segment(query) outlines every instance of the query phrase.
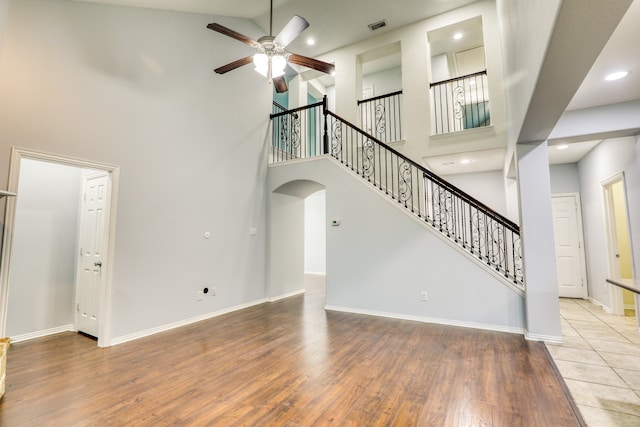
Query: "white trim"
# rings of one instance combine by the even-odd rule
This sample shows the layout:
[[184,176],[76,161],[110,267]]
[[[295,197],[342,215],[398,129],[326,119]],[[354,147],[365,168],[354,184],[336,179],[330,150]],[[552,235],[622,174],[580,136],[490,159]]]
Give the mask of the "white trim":
[[[620,273],[615,255],[618,251],[617,238],[615,220],[613,219],[614,211],[611,188],[614,183],[621,182],[624,199],[625,210],[624,214],[627,222],[627,232],[631,233],[627,190],[624,170],[601,182],[603,198],[603,203],[605,227],[607,255],[607,268],[608,277],[616,280],[620,280]],[[608,284],[611,309],[610,313],[616,315],[624,315],[624,300],[622,288]],[[634,257],[633,250],[632,236],[629,234],[630,250],[631,260]],[[635,276],[635,271],[633,261],[631,265],[633,278]]]
[[75,332],[76,330],[74,324],[69,324],[61,326],[40,331],[33,332],[10,337],[12,343],[15,343],[29,340],[48,336],[60,333],[67,332]]
[[380,317],[414,321],[425,323],[431,323],[452,326],[461,327],[500,332],[512,333],[521,335],[525,333],[524,328],[508,326],[494,325],[445,319],[394,313],[376,311],[344,307],[340,306],[326,305],[325,310],[342,312]]
[[305,271],[304,274],[307,275],[325,276],[326,276],[326,272],[313,272]]
[[230,313],[236,311],[262,304],[267,302],[266,298],[242,304],[198,316],[163,325],[153,328],[137,332],[112,339],[110,343],[111,346],[122,344],[128,342],[177,328]]
[[[75,158],[62,156],[30,150],[12,147],[9,173],[8,192],[17,193],[20,170],[20,163],[23,158],[60,164],[88,169],[94,169],[108,172],[110,180],[110,194],[108,200],[107,211],[109,216],[108,247],[105,285],[101,291],[98,347],[109,347],[111,327],[111,304],[113,269],[115,254],[116,217],[117,208],[119,177],[119,170],[118,166]],[[9,286],[9,272],[17,198],[9,197],[6,202],[5,219],[5,230],[2,243],[2,253],[0,257],[0,311],[4,314],[0,316],[0,336],[6,336],[6,326]]]
[[274,302],[285,299],[303,294],[307,291],[303,288],[295,291],[284,294],[278,296],[272,297],[267,298],[266,302]]
[[553,344],[562,344],[563,341],[562,336],[555,336],[535,334],[529,334],[527,331],[525,334],[525,339],[531,341],[542,341],[546,343]]

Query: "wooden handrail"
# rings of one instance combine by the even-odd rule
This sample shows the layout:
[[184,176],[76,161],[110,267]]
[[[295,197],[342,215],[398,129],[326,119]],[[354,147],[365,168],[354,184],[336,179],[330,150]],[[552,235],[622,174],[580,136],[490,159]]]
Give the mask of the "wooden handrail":
[[401,90],[394,92],[369,98],[362,100],[358,100],[357,103],[359,105],[363,103],[369,102],[381,99],[399,95],[403,93],[403,92],[404,91]]
[[463,76],[453,78],[437,82],[430,83],[430,88],[434,86],[437,86],[445,84],[468,78],[475,77],[481,75],[486,75],[488,71],[484,70],[482,71],[470,74]]

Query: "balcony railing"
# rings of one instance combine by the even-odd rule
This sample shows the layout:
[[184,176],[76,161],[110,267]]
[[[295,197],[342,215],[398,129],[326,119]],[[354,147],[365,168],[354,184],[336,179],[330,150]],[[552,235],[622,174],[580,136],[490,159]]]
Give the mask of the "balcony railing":
[[289,110],[274,102],[272,116],[272,145],[270,155],[270,163],[276,163],[282,161],[316,156],[322,154],[323,133],[322,122],[323,102],[313,104],[295,109]]
[[432,128],[435,135],[461,131],[491,125],[487,75],[486,70],[481,72],[430,84],[433,105]]
[[358,104],[360,111],[362,129],[384,142],[393,142],[402,140],[402,116],[401,112],[402,100],[402,91],[399,91],[387,94],[363,100],[359,100]]

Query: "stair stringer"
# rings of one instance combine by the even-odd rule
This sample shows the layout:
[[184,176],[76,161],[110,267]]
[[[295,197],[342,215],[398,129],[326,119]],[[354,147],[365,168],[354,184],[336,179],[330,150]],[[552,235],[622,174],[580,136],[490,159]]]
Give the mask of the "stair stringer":
[[[269,192],[288,182],[306,180],[318,182],[326,188],[327,229],[326,238],[327,309],[509,332],[524,333],[525,325],[524,292],[465,251],[408,210],[331,157],[326,155],[314,158],[271,165],[268,172]],[[420,301],[422,291],[427,291],[427,301]],[[331,227],[332,220],[338,221],[340,225]]]

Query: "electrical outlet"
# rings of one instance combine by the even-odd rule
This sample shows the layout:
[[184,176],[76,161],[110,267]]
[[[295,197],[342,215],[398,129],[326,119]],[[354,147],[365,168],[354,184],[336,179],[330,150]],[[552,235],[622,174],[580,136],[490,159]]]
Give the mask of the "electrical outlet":
[[212,296],[216,296],[216,288],[214,287],[213,286],[210,290]]
[[427,291],[423,291],[420,293],[420,297],[421,301],[427,301],[428,299],[427,295]]
[[199,301],[203,300],[203,297],[204,295],[202,291],[197,291],[196,298],[197,301]]

